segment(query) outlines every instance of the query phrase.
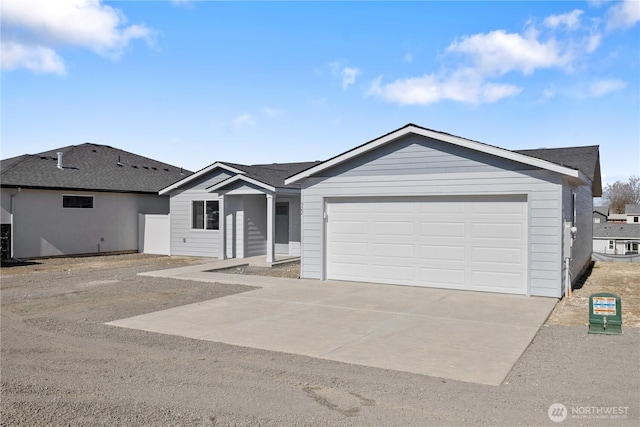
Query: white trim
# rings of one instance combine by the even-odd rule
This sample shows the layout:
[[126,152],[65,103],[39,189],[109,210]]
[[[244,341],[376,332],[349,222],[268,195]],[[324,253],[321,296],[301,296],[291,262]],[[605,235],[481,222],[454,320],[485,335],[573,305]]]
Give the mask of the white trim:
[[204,175],[217,168],[220,168],[236,174],[244,174],[245,172],[227,165],[221,162],[215,162],[209,166],[171,185],[160,190],[158,194],[163,195],[195,179]]
[[268,185],[262,182],[244,175],[237,175],[228,178],[205,189],[210,192],[213,192],[221,188],[240,180],[257,186],[266,190],[270,192],[275,193],[277,188]]
[[[575,178],[583,180],[586,178],[580,171],[550,162],[514,152],[509,150],[488,145],[459,137],[438,132],[418,127],[414,125],[410,125],[405,127],[356,148],[343,153],[318,165],[285,179],[285,186],[294,183],[361,155],[409,134],[414,134],[438,140],[458,146],[526,164],[555,172]],[[587,178],[586,182],[590,182]]]

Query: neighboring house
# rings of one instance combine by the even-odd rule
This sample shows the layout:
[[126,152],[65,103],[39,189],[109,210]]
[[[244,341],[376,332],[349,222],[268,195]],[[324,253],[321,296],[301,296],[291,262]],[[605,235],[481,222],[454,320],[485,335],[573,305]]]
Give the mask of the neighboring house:
[[[410,124],[287,178],[285,185],[302,185],[302,255],[301,276],[305,278],[344,280],[559,297],[564,293],[564,259],[570,257],[570,277],[574,282],[591,261],[593,197],[602,195],[598,146],[511,151]],[[563,239],[569,238],[567,223],[576,227],[571,254],[563,248]]]
[[608,219],[608,207],[594,207],[593,214],[593,222],[596,223],[606,223]]
[[1,216],[3,241],[3,259],[132,251],[138,251],[138,214],[169,214],[169,197],[158,195],[158,191],[191,173],[176,167],[108,146],[86,143],[75,146],[69,146],[33,155],[23,155],[1,161]]
[[224,162],[217,162],[161,190],[159,194],[170,196],[171,227],[170,255],[179,255],[227,258],[242,258],[265,255],[268,263],[276,261],[276,254],[300,256],[300,218],[300,186],[296,184],[284,185],[286,177],[318,164],[319,162],[246,165]]
[[612,223],[627,223],[627,215],[624,213],[621,214],[609,213],[607,220],[607,222]]
[[626,204],[625,207],[626,222],[630,224],[636,224],[640,225],[640,205],[636,204]]
[[593,224],[593,252],[622,255],[638,254],[638,246],[640,242],[640,224],[610,223],[600,224]]

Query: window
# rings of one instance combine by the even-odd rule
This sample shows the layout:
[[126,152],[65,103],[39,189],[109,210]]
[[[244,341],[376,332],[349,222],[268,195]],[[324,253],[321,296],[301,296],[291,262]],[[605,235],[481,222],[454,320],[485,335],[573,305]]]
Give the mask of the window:
[[192,229],[196,229],[219,230],[219,201],[192,201]]
[[609,240],[608,243],[608,249],[613,250],[614,248],[614,240]]
[[639,221],[639,217],[637,216],[635,216],[633,220],[634,223],[638,223]]
[[638,254],[638,243],[627,243],[626,246],[626,250],[625,254]]
[[79,196],[63,195],[63,208],[75,208],[92,209],[94,206],[94,196]]

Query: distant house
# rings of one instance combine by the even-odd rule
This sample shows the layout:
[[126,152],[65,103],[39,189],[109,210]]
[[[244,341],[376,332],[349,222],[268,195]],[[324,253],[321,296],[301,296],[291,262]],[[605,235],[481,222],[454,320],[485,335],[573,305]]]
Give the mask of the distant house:
[[130,251],[138,251],[138,214],[167,214],[169,210],[169,197],[157,195],[159,190],[191,173],[180,168],[108,146],[88,143],[75,146],[69,146],[33,155],[29,154],[2,160],[0,177],[1,197],[2,249],[3,259]]
[[638,249],[640,242],[640,224],[626,223],[609,223],[593,224],[593,252],[622,255],[638,254]]
[[301,243],[300,188],[298,184],[284,184],[285,178],[317,164],[319,162],[246,165],[226,162],[215,162],[207,167],[161,190],[159,194],[170,197],[170,255],[178,255],[229,258],[243,258],[264,255],[267,263],[275,262],[277,254],[299,256]]
[[594,207],[593,212],[593,222],[596,223],[606,223],[608,219],[608,214],[609,210],[608,207],[604,207],[600,206],[601,207]]
[[636,204],[626,204],[625,207],[626,222],[630,224],[640,224],[640,205]]

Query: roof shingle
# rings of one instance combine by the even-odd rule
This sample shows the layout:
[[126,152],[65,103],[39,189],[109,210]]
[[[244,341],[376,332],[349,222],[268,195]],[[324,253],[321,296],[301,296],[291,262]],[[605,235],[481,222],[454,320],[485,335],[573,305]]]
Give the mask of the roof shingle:
[[[87,143],[75,146],[69,146],[32,155],[24,155],[0,161],[2,187],[48,188],[124,192],[156,193],[161,189],[183,178],[191,173],[180,168],[109,146]],[[57,167],[57,152],[63,152],[62,169]]]

